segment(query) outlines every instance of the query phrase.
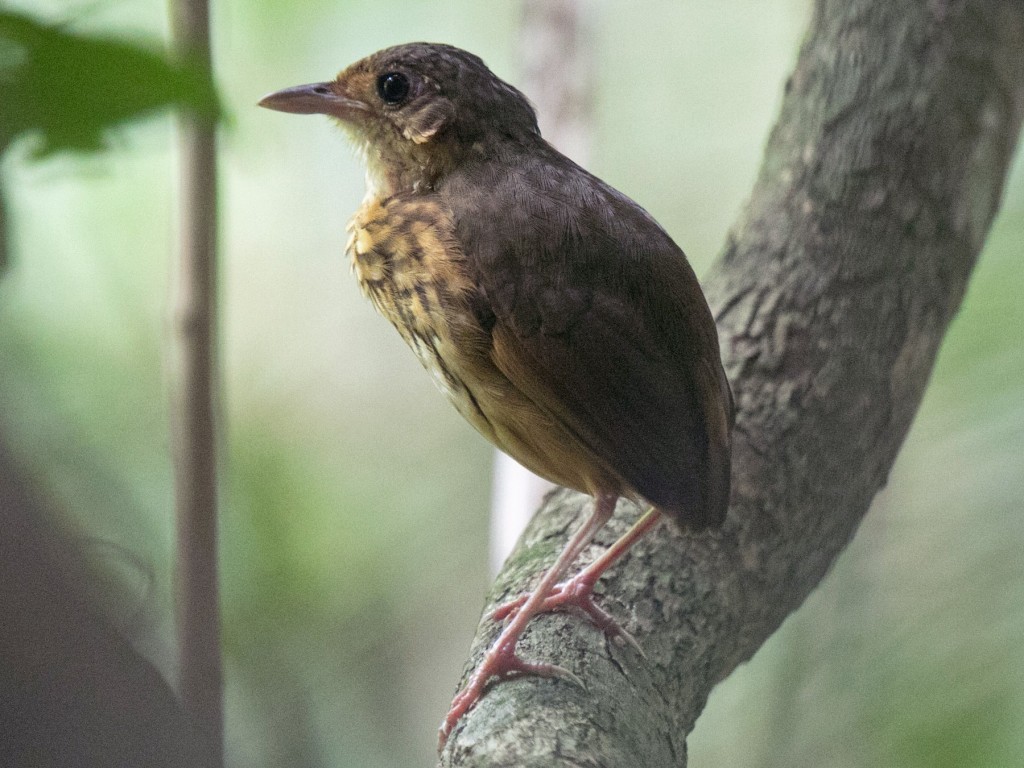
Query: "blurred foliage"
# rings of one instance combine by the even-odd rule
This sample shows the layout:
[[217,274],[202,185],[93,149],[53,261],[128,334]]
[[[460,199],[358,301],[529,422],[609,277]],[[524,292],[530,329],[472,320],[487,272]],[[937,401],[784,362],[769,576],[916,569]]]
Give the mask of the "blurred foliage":
[[40,157],[62,150],[97,150],[105,147],[104,136],[112,128],[166,106],[179,106],[213,118],[218,114],[218,101],[209,73],[190,62],[173,62],[157,45],[75,33],[60,25],[44,23],[26,14],[0,9],[0,102],[5,106],[0,115],[0,152],[23,132],[39,133],[41,141],[34,151]]
[[[61,26],[40,21],[30,15],[0,8],[0,133],[0,156],[18,138],[28,133],[39,139],[32,152],[37,159],[63,150],[96,151],[104,148],[110,130],[161,108],[176,106],[216,119],[220,104],[209,72],[189,61],[174,62],[155,45],[76,33]],[[0,187],[0,274],[7,264],[8,225],[4,191]]]
[[[441,40],[478,51],[501,76],[519,81],[516,2],[365,0],[249,3],[227,0],[214,4],[217,81],[235,123],[222,142],[225,446],[222,538],[229,753],[232,765],[256,767],[431,765],[437,723],[452,694],[487,587],[486,517],[490,450],[437,394],[399,338],[361,298],[343,258],[344,222],[364,193],[360,163],[328,121],[257,111],[255,101],[268,90],[320,79],[379,47],[414,39]],[[1024,170],[1018,167],[962,310],[949,334],[922,409],[884,493],[828,579],[754,658],[716,690],[690,741],[690,765],[850,767],[1016,766],[1024,763],[1024,660],[1018,639],[1024,635],[1024,518],[1018,513],[1024,492],[1024,358],[1019,248],[1024,239]],[[171,489],[161,348],[173,227],[171,120],[159,115],[91,134],[113,148],[99,155],[60,152],[35,161],[29,141],[16,143],[3,161],[15,264],[0,283],[0,433],[39,486],[73,513],[63,524],[121,583],[111,594],[124,631],[173,680],[170,577]],[[593,170],[650,209],[682,243],[700,272],[708,266],[749,187],[810,7],[807,1],[652,0],[640,14],[632,4],[595,4],[592,30],[599,69]],[[153,40],[167,33],[163,6],[150,0],[89,0],[77,10],[74,36],[90,40]],[[33,16],[69,13],[63,0],[20,0]],[[651,98],[645,84],[663,81],[672,72],[674,99]]]

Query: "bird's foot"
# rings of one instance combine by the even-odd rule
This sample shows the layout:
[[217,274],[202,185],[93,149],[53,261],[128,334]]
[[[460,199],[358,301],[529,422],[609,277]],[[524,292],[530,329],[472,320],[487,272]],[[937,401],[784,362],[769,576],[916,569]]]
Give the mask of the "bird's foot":
[[438,751],[442,749],[455,725],[478,701],[492,680],[503,680],[523,676],[556,677],[572,683],[585,690],[585,686],[581,679],[570,671],[555,664],[525,662],[515,653],[516,639],[506,641],[499,637],[498,641],[489,649],[484,659],[474,672],[466,686],[456,695],[446,716],[439,729]]
[[[575,577],[556,586],[538,609],[538,613],[554,612],[558,611],[577,614],[582,616],[612,639],[617,639],[630,646],[645,658],[643,650],[634,637],[609,613],[598,605],[594,598],[593,590],[594,582],[584,571]],[[497,621],[504,621],[514,617],[530,595],[523,595],[499,606],[489,613],[488,618]]]

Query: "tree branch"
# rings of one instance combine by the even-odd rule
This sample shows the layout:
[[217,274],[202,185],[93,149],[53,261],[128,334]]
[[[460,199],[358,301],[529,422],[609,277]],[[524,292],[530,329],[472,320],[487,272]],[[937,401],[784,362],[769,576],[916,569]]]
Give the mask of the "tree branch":
[[[892,465],[919,404],[943,336],[958,307],[999,202],[1024,111],[1024,6],[1015,0],[819,0],[750,200],[706,284],[739,410],[735,438],[732,506],[724,530],[695,537],[660,528],[603,581],[603,603],[637,637],[647,657],[612,643],[581,619],[562,615],[541,616],[520,644],[525,656],[564,665],[587,682],[587,692],[558,680],[524,679],[494,686],[454,733],[441,757],[442,766],[681,766],[686,764],[686,739],[713,686],[753,653],[817,585],[853,534]],[[491,605],[529,588],[578,522],[586,498],[558,490],[535,518],[491,593]],[[608,546],[638,513],[625,502],[598,544]],[[483,621],[466,671],[475,666],[499,628]]]

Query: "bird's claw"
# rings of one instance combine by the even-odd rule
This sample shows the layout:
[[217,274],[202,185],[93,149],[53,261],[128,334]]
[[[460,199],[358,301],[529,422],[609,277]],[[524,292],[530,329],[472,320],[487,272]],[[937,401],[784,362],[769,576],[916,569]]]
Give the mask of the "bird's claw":
[[[638,642],[615,618],[596,603],[592,590],[594,586],[587,581],[573,579],[556,586],[549,597],[545,600],[538,612],[562,612],[573,613],[586,619],[610,638],[619,640],[634,649],[641,657],[646,658],[646,654]],[[488,614],[488,618],[495,621],[507,621],[513,618],[526,601],[529,595],[523,595],[498,606]]]
[[464,689],[457,694],[439,730],[438,751],[442,749],[456,723],[469,711],[474,707],[491,682],[526,676],[534,676],[561,679],[574,685],[586,693],[587,689],[582,679],[570,670],[555,664],[526,662],[509,650],[499,647],[490,651],[472,676]]

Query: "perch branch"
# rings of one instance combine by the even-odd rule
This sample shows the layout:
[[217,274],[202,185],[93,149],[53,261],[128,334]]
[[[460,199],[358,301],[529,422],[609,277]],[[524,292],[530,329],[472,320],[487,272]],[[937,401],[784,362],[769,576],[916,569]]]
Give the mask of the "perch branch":
[[[524,656],[565,666],[586,681],[586,692],[557,680],[527,678],[495,685],[456,730],[441,757],[442,766],[579,766],[677,768],[686,764],[686,739],[712,688],[755,651],[818,584],[851,537],[886,478],[923,395],[941,340],[957,309],[996,212],[1024,113],[1024,5],[1015,0],[819,0],[769,141],[759,179],[706,284],[739,410],[735,437],[732,505],[724,530],[695,537],[660,528],[603,581],[603,603],[641,643],[647,658],[611,642],[580,618],[554,614],[537,619],[521,645]],[[537,515],[491,591],[490,606],[528,588],[577,525],[585,498],[559,490]],[[607,546],[639,512],[625,502],[598,544]],[[499,628],[482,621],[466,670],[477,664]]]

